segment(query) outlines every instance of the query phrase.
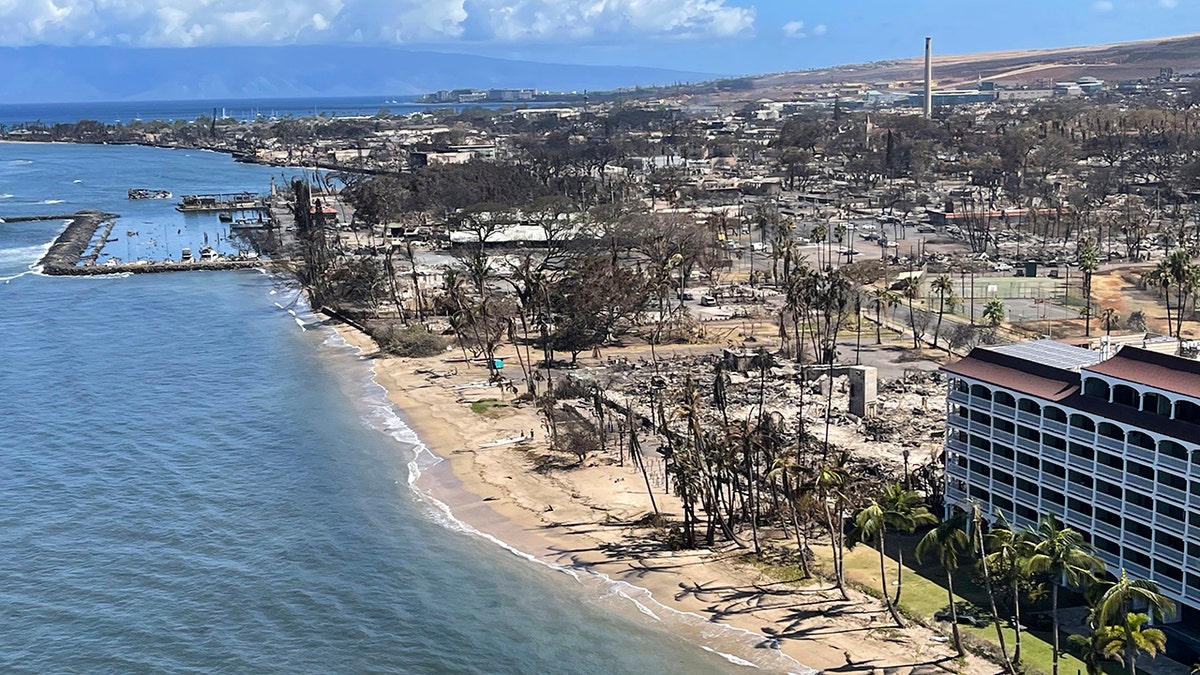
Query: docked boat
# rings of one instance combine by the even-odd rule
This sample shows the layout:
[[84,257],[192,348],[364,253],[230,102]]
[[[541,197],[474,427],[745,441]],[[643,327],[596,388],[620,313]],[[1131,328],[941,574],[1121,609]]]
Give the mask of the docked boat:
[[180,261],[182,263],[190,263],[195,261],[190,248],[183,248],[181,252]]
[[169,199],[173,196],[170,191],[158,189],[134,188],[128,189],[128,199],[133,200],[158,199]]
[[219,256],[214,248],[206,246],[200,250],[200,255],[199,260],[202,262],[208,262],[216,260]]
[[264,199],[258,195],[248,192],[239,193],[211,194],[184,195],[176,208],[179,212],[239,211],[260,211],[266,208]]
[[233,221],[233,217],[231,213],[227,212],[220,212],[218,215],[219,221],[224,222],[230,223]]

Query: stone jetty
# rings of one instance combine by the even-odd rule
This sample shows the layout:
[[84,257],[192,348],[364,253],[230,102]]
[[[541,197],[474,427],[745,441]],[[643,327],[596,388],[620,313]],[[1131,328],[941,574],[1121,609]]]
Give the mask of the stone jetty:
[[93,251],[88,254],[88,249],[98,229],[105,227],[105,239],[120,215],[93,210],[85,210],[72,214],[4,218],[4,222],[50,221],[69,221],[68,226],[56,239],[39,263],[44,274],[56,276],[88,276],[133,273],[151,273],[208,270],[225,270],[255,268],[262,266],[262,260],[231,260],[225,259],[189,262],[151,262],[143,261],[113,265],[79,264],[87,259],[94,263],[102,245],[99,241]]

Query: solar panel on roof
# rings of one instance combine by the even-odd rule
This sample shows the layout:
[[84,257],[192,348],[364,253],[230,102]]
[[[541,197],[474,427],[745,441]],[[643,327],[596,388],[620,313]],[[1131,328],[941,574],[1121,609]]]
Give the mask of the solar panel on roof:
[[994,351],[1048,366],[1069,370],[1074,370],[1101,362],[1101,356],[1099,352],[1050,340],[1037,340],[992,348]]

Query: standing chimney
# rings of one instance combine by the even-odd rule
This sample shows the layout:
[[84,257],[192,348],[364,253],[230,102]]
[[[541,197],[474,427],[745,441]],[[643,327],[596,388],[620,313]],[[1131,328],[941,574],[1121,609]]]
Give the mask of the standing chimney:
[[931,49],[931,37],[925,37],[925,60],[924,83],[924,104],[923,117],[930,120],[932,116],[932,72]]

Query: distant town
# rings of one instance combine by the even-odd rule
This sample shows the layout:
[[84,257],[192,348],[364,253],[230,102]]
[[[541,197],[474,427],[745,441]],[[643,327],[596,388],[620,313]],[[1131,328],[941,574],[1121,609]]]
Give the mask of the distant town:
[[[364,330],[385,352],[409,358],[443,358],[449,347],[487,372],[484,385],[523,403],[549,436],[539,467],[581,467],[593,460],[636,466],[656,518],[643,521],[672,550],[744,549],[827,580],[847,598],[846,529],[884,554],[897,536],[934,525],[914,550],[929,554],[928,536],[952,536],[983,565],[1004,543],[985,543],[980,526],[1016,541],[1004,578],[981,572],[958,580],[975,604],[946,603],[942,588],[922,606],[900,605],[898,584],[865,573],[898,628],[911,613],[951,634],[957,655],[967,653],[957,624],[1008,626],[969,635],[1012,673],[1009,636],[1043,640],[1036,669],[1058,672],[1060,631],[1101,638],[1115,626],[1158,631],[1182,660],[1200,653],[1200,314],[1200,76],[1167,68],[1133,80],[1024,78],[1025,66],[941,89],[929,60],[925,79],[767,86],[752,78],[617,92],[549,94],[533,89],[455,89],[426,94],[420,113],[363,116],[18,125],[0,130],[7,140],[130,143],[218,150],[245,162],[313,168],[313,180],[272,189],[270,218],[242,224],[258,249],[303,282],[313,306]],[[1070,586],[1110,592],[1133,579],[1152,584],[1153,629],[1127,605],[1092,606],[1077,592],[1064,601],[1079,609],[1070,627],[1043,590],[1071,576],[1036,556],[1067,539],[1087,554]],[[1071,658],[1110,661],[1117,652],[1086,643]],[[945,556],[927,577],[954,576]],[[670,518],[658,512],[668,493],[678,500]],[[460,376],[425,367],[430,382]]]

